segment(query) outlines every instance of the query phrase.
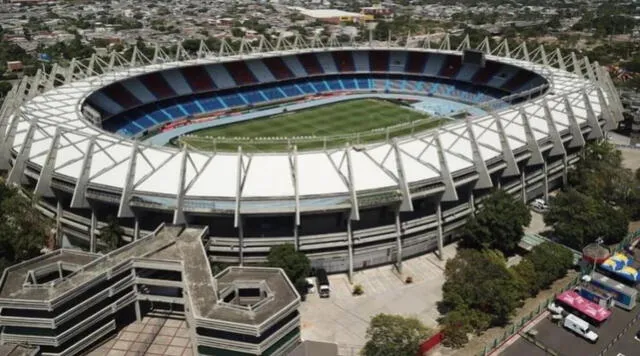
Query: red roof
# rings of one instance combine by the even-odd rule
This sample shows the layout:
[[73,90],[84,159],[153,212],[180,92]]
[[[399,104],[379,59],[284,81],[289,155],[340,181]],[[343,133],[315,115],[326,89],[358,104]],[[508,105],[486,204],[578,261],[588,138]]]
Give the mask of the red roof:
[[556,299],[564,304],[573,308],[596,321],[597,322],[601,322],[607,319],[611,315],[611,311],[605,308],[582,297],[574,291],[569,290],[564,292],[556,297]]

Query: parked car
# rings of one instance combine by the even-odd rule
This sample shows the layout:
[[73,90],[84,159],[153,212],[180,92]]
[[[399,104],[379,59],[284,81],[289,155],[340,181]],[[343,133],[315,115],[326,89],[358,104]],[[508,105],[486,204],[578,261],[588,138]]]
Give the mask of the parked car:
[[531,206],[534,211],[541,212],[545,212],[549,210],[549,206],[545,200],[541,199],[535,199],[531,204]]
[[564,311],[564,309],[560,306],[554,303],[555,302],[550,302],[552,303],[549,303],[548,307],[547,307],[550,312],[554,314],[559,314],[561,315]]
[[590,324],[582,319],[570,313],[564,320],[563,326],[569,330],[582,337],[592,343],[596,343],[599,337],[598,334],[591,330]]

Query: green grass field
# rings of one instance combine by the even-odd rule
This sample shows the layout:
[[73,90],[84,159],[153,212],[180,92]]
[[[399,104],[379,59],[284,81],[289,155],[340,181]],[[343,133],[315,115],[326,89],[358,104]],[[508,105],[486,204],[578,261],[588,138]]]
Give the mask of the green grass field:
[[[300,150],[342,146],[346,143],[367,143],[386,139],[387,133],[384,128],[405,123],[406,125],[389,129],[389,137],[407,135],[415,131],[423,131],[437,126],[443,121],[385,100],[371,99],[357,99],[298,111],[285,113],[266,118],[252,120],[193,132],[188,136],[181,138],[181,142],[199,150],[236,150],[238,145],[242,145],[245,151],[269,151],[288,150],[289,137],[312,136],[311,138],[293,140]],[[250,139],[259,137],[277,137],[282,139],[266,141]],[[241,141],[234,139],[238,137],[249,138]]]

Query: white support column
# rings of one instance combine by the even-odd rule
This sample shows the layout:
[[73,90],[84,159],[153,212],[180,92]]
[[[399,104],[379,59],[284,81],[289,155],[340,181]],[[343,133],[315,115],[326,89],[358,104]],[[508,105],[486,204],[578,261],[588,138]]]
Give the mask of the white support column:
[[563,186],[566,186],[568,183],[568,158],[565,152],[565,154],[563,157],[563,173],[562,178],[563,182]]
[[[493,116],[495,120],[502,149],[502,153],[503,159],[506,164],[506,168],[502,171],[502,177],[514,176],[519,174],[519,169],[508,140],[507,135],[502,124],[501,118],[496,115]],[[497,182],[500,183],[500,178]]]
[[300,247],[299,234],[299,227],[298,225],[294,223],[293,228],[293,233],[295,250],[298,251],[299,251]]
[[538,49],[539,49],[541,59],[544,66],[548,66],[549,64],[548,58],[545,50],[543,45],[541,44]]
[[140,237],[140,231],[139,220],[138,216],[134,214],[134,233],[133,240],[135,241],[139,239]]
[[[142,321],[142,315],[140,306],[140,302],[138,298],[136,298],[134,305],[135,313],[137,322],[138,321]],[[137,296],[138,294],[138,284],[134,282],[133,286],[135,295]],[[136,269],[132,267],[131,272],[132,278],[136,279]]]
[[354,183],[355,181],[354,177],[355,173],[352,165],[351,152],[351,148],[347,146],[345,149],[346,165],[347,163],[348,185],[350,190],[351,200],[351,204],[352,208],[351,209],[350,220],[359,220],[359,207],[357,193],[356,188]]
[[243,162],[242,147],[238,145],[237,168],[236,195],[235,199],[234,220],[234,227],[239,228],[240,224],[240,212],[241,198],[244,178],[243,180],[243,171],[244,173]]
[[571,54],[571,60],[573,68],[574,73],[582,77],[583,75],[580,65],[580,63],[574,51]]
[[530,60],[530,56],[526,42],[522,42],[522,53],[524,60],[529,62]]
[[543,164],[543,170],[544,176],[543,183],[544,187],[543,194],[545,202],[549,202],[549,193],[548,174],[548,165],[546,159]]
[[134,140],[132,144],[130,156],[127,170],[125,178],[125,183],[122,192],[117,216],[120,218],[133,217],[134,214],[129,204],[132,194],[134,190],[136,168],[138,152],[138,141]]
[[53,197],[54,194],[51,188],[52,176],[54,169],[60,140],[61,136],[61,132],[59,128],[56,128],[55,134],[51,141],[48,152],[40,172],[38,180],[34,189],[34,195],[36,198],[43,197]]
[[434,137],[434,141],[437,149],[441,176],[442,182],[445,188],[444,193],[441,199],[445,201],[457,201],[458,199],[457,191],[446,160],[443,146],[440,139],[437,130]]
[[186,224],[187,220],[184,211],[184,199],[186,175],[187,166],[189,158],[187,149],[185,144],[182,149],[181,165],[180,166],[176,196],[176,206],[174,211],[173,224]]
[[521,172],[521,196],[524,204],[525,203],[526,205],[527,201],[526,184],[525,168],[527,167],[522,167]]
[[528,164],[533,165],[537,165],[541,164],[544,160],[541,151],[530,124],[529,118],[522,106],[519,111],[522,118],[527,142],[527,146],[531,156],[528,161]]
[[392,147],[394,151],[398,181],[399,189],[402,195],[402,202],[400,207],[400,211],[414,211],[413,205],[412,198],[406,177],[401,153],[396,138],[392,142]]
[[472,120],[466,119],[466,125],[472,149],[472,156],[475,163],[475,169],[478,174],[478,178],[475,183],[474,189],[485,189],[492,188],[493,186],[485,161],[482,156],[479,147],[473,128]]
[[[616,129],[618,126],[618,120],[614,117],[622,114],[615,113],[615,111],[611,109],[617,105],[609,105],[601,88],[596,89],[600,103],[601,107],[601,113],[606,122],[604,128],[605,131],[610,131]],[[615,100],[610,98],[612,103]]]
[[562,70],[566,70],[566,65],[565,63],[564,58],[559,48],[557,48],[555,52],[556,60],[557,58],[558,68]]
[[42,79],[43,74],[41,69],[38,69],[33,79],[32,78],[30,82],[30,86],[27,97],[28,96],[30,98],[34,97],[39,91],[39,86]]
[[11,150],[13,146],[18,124],[20,120],[19,114],[16,113],[10,123],[8,129],[7,134],[4,138],[4,142],[2,144],[2,152],[0,152],[0,170],[8,170],[10,167],[11,154]]
[[96,251],[96,247],[97,243],[96,238],[96,227],[97,219],[95,213],[95,211],[92,207],[91,212],[91,218],[89,230],[90,240],[90,252],[95,253]]
[[441,201],[440,199],[437,203],[436,209],[437,227],[437,243],[438,257],[441,261],[444,260],[443,251],[443,229],[442,225],[443,223]]
[[396,208],[395,215],[395,219],[396,241],[396,267],[399,273],[402,273],[402,232],[401,227],[400,210]]
[[569,130],[572,136],[572,140],[568,143],[570,148],[581,147],[585,145],[585,140],[582,134],[581,129],[574,114],[571,104],[567,95],[563,95],[563,100],[565,108],[569,123]]
[[289,157],[290,169],[294,194],[295,203],[294,224],[294,232],[296,250],[299,246],[298,239],[298,227],[300,224],[300,209],[299,198],[298,165],[298,161],[297,146],[294,145],[290,153]]
[[470,191],[468,205],[469,203],[469,208],[471,212],[471,216],[474,217],[475,217],[475,198],[474,193],[472,188]]
[[602,129],[599,123],[596,115],[593,109],[589,95],[587,95],[586,91],[583,91],[582,95],[585,106],[586,112],[586,118],[587,124],[591,130],[587,137],[589,140],[603,138],[604,136]]
[[55,219],[56,225],[56,247],[60,248],[61,246],[62,248],[63,238],[63,230],[61,221],[63,213],[63,208],[61,202],[58,200],[56,200],[56,221]]
[[354,264],[353,259],[354,255],[353,248],[353,235],[352,230],[351,219],[347,217],[347,227],[348,249],[349,264],[348,269],[348,276],[350,283],[353,283],[353,274]]
[[583,59],[585,66],[585,70],[587,74],[587,76],[592,82],[596,82],[597,80],[592,67],[589,60],[587,56],[586,55]]
[[239,215],[237,219],[238,220],[238,224],[237,226],[238,230],[239,246],[239,265],[242,266],[244,265],[244,237],[243,224],[243,220],[241,215]]
[[34,138],[35,133],[37,129],[37,122],[32,122],[30,125],[22,145],[17,153],[16,158],[7,178],[7,184],[18,184],[26,183],[26,179],[24,175],[26,164],[30,154],[32,145]]
[[88,208],[89,204],[86,198],[87,185],[88,185],[93,155],[93,151],[95,144],[95,136],[92,136],[87,147],[87,151],[85,153],[82,164],[79,177],[76,181],[76,184],[72,198],[70,206],[73,208]]
[[543,99],[542,105],[544,110],[544,116],[546,121],[553,146],[548,154],[549,156],[560,155],[566,155],[566,151],[560,135],[554,120],[552,116],[551,111],[546,100]]

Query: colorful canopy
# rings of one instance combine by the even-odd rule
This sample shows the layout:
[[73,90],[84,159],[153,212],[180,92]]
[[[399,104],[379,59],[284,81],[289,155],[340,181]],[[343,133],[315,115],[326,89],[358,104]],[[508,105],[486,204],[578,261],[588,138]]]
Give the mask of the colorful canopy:
[[629,266],[632,264],[633,260],[632,258],[623,253],[617,253],[610,258],[613,260],[621,263],[625,266]]
[[622,261],[617,261],[611,258],[605,260],[600,266],[602,269],[608,271],[613,272],[617,271],[621,269],[625,266]]

